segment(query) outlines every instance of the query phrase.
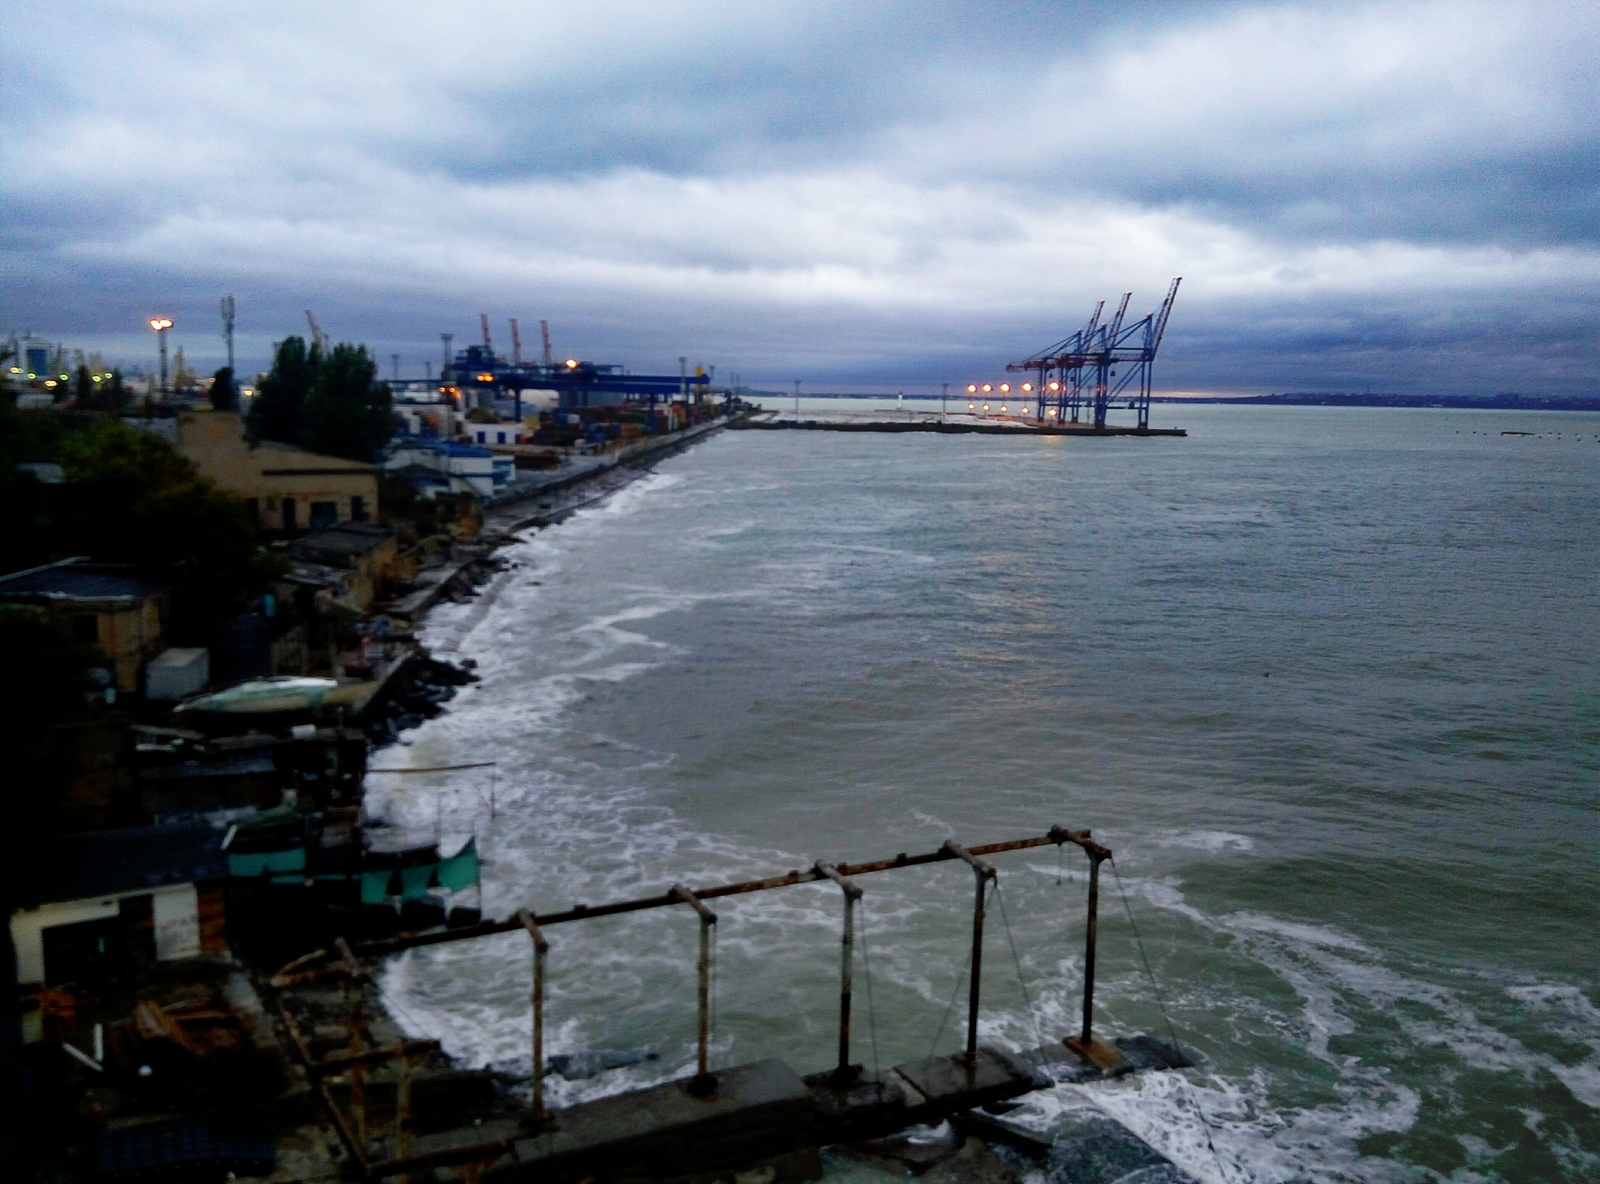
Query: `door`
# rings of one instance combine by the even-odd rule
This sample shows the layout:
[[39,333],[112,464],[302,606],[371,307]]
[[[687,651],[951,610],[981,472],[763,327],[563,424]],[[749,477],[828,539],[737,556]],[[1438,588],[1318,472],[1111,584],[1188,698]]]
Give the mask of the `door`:
[[124,959],[123,924],[119,916],[50,927],[41,931],[46,985],[52,988],[66,986],[90,987],[102,984],[114,977]]
[[282,503],[282,527],[285,532],[294,531],[298,529],[296,502],[294,498],[283,498]]

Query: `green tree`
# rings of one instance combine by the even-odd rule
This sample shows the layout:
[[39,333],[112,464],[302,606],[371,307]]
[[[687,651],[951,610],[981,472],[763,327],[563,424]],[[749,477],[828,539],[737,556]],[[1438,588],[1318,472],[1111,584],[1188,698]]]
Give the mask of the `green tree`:
[[134,564],[151,579],[172,585],[171,639],[182,644],[208,644],[212,625],[238,611],[245,599],[264,589],[272,573],[271,561],[258,552],[255,521],[242,499],[217,487],[163,439],[113,421],[102,420],[63,439],[58,454],[68,480],[77,484],[82,504],[95,507],[95,512],[80,519],[58,544],[69,554],[87,554],[100,561]]
[[130,394],[124,384],[120,370],[112,371],[109,377],[102,380],[98,394],[97,407],[113,415],[120,415],[125,409],[129,401]]
[[302,407],[315,382],[321,360],[320,351],[313,345],[309,350],[303,338],[292,336],[277,344],[271,371],[262,377],[251,405],[248,427],[255,438],[294,444],[300,443]]
[[223,367],[215,372],[209,394],[210,400],[214,409],[222,411],[238,410],[238,390],[234,381],[233,370],[229,367]]
[[75,396],[76,406],[80,409],[89,409],[95,404],[95,386],[89,368],[87,364],[81,364],[76,368],[75,377]]
[[312,451],[363,461],[372,461],[393,432],[392,396],[388,384],[376,381],[377,365],[364,346],[341,343],[319,365],[315,382],[301,409],[301,443]]

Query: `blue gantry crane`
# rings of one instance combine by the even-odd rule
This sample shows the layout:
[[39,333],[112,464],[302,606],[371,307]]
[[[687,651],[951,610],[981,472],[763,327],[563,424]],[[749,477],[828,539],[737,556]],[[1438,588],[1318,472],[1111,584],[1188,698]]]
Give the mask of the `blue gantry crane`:
[[1110,323],[1101,323],[1106,301],[1100,300],[1086,325],[1066,338],[1024,360],[1007,364],[1007,372],[1036,374],[1037,418],[1078,423],[1085,408],[1092,410],[1094,427],[1106,427],[1108,409],[1128,391],[1129,407],[1137,411],[1139,428],[1148,428],[1153,365],[1182,277],[1175,277],[1159,309],[1130,325],[1123,324],[1132,293],[1125,293]]
[[456,352],[453,363],[441,374],[441,390],[462,396],[464,407],[506,396],[516,402],[515,418],[521,419],[521,391],[525,389],[552,390],[558,393],[560,409],[569,411],[622,404],[646,405],[701,399],[711,383],[705,374],[651,375],[629,374],[621,365],[592,363],[574,358],[557,361],[551,357],[547,324],[540,322],[545,344],[542,364],[522,360],[517,322],[512,322],[514,353],[512,361],[494,353],[487,315],[480,314],[483,342]]

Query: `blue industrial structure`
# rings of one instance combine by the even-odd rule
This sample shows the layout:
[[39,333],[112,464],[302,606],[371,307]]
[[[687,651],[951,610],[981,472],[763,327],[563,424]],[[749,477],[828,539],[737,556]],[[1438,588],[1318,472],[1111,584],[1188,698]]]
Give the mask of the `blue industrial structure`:
[[464,406],[505,397],[515,401],[515,418],[522,419],[521,393],[524,389],[555,390],[561,411],[577,411],[593,407],[632,405],[652,408],[659,402],[699,402],[711,382],[705,374],[655,375],[628,374],[620,365],[591,363],[568,358],[565,362],[522,363],[520,345],[512,362],[494,354],[485,319],[485,344],[470,346],[456,353],[454,363],[442,376],[441,389],[462,394]]
[[1100,301],[1085,327],[1024,361],[1007,364],[1007,371],[1037,374],[1037,418],[1077,423],[1084,407],[1092,408],[1094,427],[1106,427],[1108,407],[1131,387],[1128,407],[1137,411],[1139,429],[1148,428],[1153,365],[1181,279],[1175,277],[1159,310],[1128,326],[1123,321],[1132,293],[1125,293],[1114,317],[1105,325],[1100,320],[1106,302]]

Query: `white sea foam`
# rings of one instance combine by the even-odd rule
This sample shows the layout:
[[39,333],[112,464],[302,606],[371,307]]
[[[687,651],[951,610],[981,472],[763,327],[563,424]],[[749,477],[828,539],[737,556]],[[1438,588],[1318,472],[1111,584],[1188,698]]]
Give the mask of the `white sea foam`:
[[1194,850],[1214,855],[1232,852],[1252,852],[1255,848],[1255,842],[1247,836],[1227,831],[1203,830],[1199,831],[1177,831],[1161,832],[1151,837],[1156,846]]
[[[857,547],[750,561],[738,573],[748,586],[709,594],[647,583],[651,571],[606,580],[594,554],[635,515],[678,516],[708,485],[652,478],[510,548],[522,568],[463,642],[461,654],[476,658],[483,683],[464,689],[446,714],[414,730],[412,749],[384,755],[386,765],[496,759],[497,769],[454,776],[374,779],[373,812],[399,824],[478,836],[485,864],[484,907],[493,916],[653,892],[674,878],[726,880],[807,863],[801,854],[759,849],[696,826],[672,807],[674,752],[601,736],[580,704],[598,688],[616,688],[684,657],[686,644],[650,621],[716,599],[761,596],[799,617],[817,613]],[[1374,1016],[1408,1049],[1448,1055],[1449,1071],[1472,1067],[1525,1079],[1549,1075],[1590,1106],[1600,1097],[1600,1016],[1584,994],[1561,983],[1506,987],[1507,995],[1598,1055],[1572,1066],[1525,1047],[1453,992],[1384,954],[1378,939],[1257,909],[1213,914],[1193,904],[1176,878],[1130,876],[1124,881],[1137,914],[1197,932],[1213,957],[1246,969],[1242,980],[1276,986],[1208,1000],[1198,985],[1183,1006],[1213,1011],[1290,1062],[1314,1064],[1318,1089],[1297,1095],[1293,1068],[1193,1070],[1036,1094],[1022,1117],[1047,1127],[1067,1107],[1093,1106],[1119,1119],[1202,1180],[1412,1180],[1416,1169],[1360,1154],[1363,1138],[1412,1130],[1424,1101],[1377,1064],[1336,1050]],[[593,926],[562,926],[553,936],[549,1053],[641,1041],[659,1044],[661,1059],[580,1082],[550,1081],[554,1105],[680,1076],[691,1066],[693,921],[637,915]],[[385,968],[383,986],[406,1009],[401,1018],[467,1062],[527,1072],[530,970],[526,938],[506,937],[413,951]],[[900,999],[903,1044],[924,1043],[961,982],[959,952],[971,890],[936,900],[874,882],[865,915],[882,1024],[897,1022],[886,999]],[[837,948],[838,897],[821,886],[741,898],[719,905],[718,947],[725,999],[733,996],[740,968]],[[1019,1049],[1073,1028],[1083,967],[1077,950],[1022,941],[1020,959],[1033,992],[1031,1016],[1017,996],[1007,947],[987,953],[982,1039]],[[780,985],[769,998],[745,1000],[744,1024],[757,1011],[825,1044],[830,1019],[828,958],[820,957],[811,988]],[[1256,843],[1232,831],[1188,829],[1155,834],[1153,845],[1237,865]],[[1099,997],[1111,1031],[1125,1002],[1153,999],[1137,968],[1102,959]],[[1056,869],[1040,860],[1004,888],[1020,924],[1030,882],[1045,890]],[[958,832],[935,798],[901,816],[938,837]],[[719,1028],[716,1056],[736,1059],[749,1041],[738,1021]],[[468,606],[442,605],[425,633],[452,627]],[[1468,1148],[1476,1171],[1492,1172],[1493,1148]],[[735,540],[753,525],[743,521],[703,539]],[[500,811],[491,826],[485,805],[492,791]]]

